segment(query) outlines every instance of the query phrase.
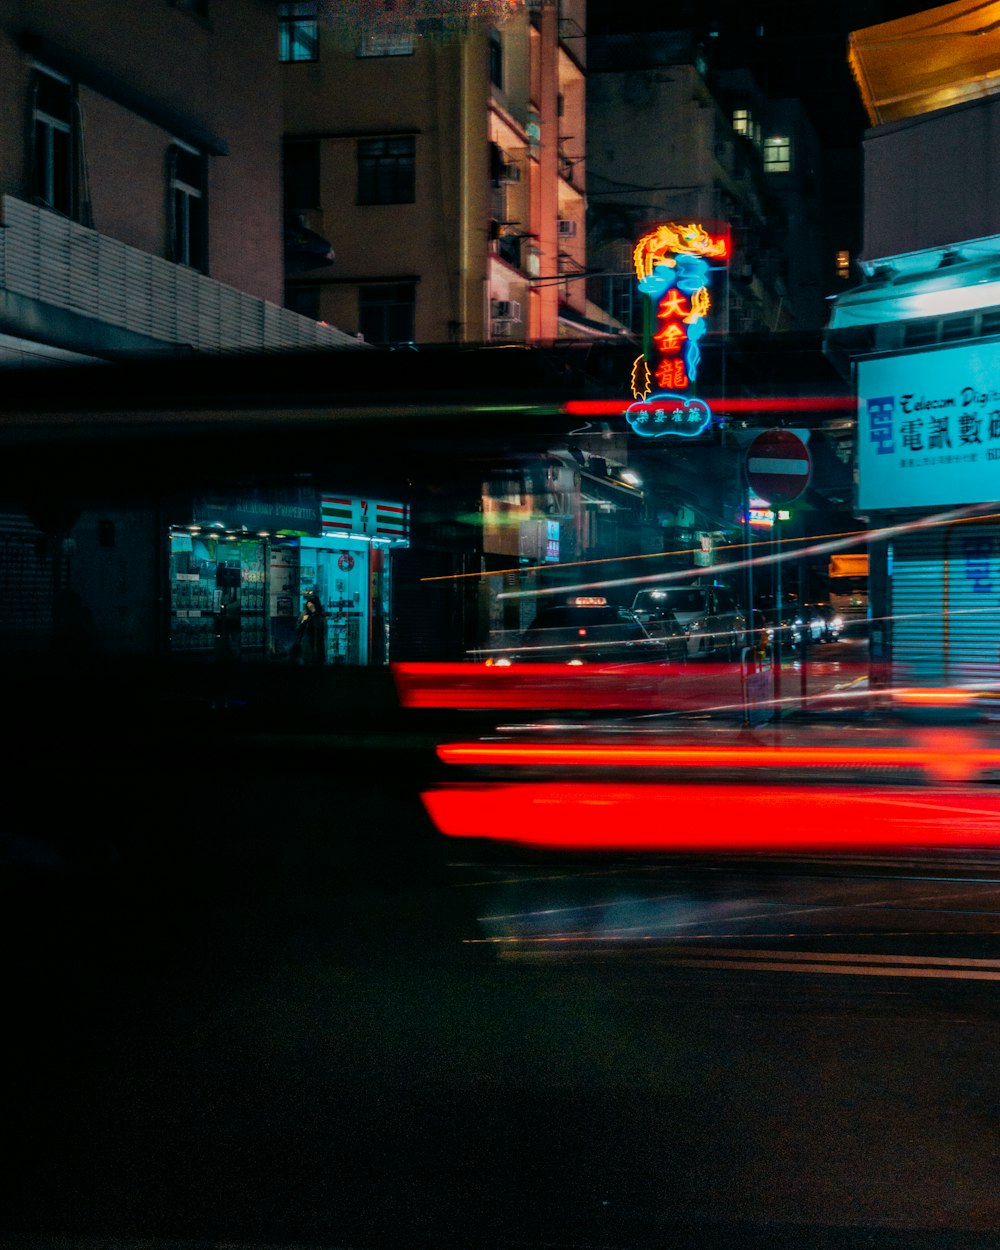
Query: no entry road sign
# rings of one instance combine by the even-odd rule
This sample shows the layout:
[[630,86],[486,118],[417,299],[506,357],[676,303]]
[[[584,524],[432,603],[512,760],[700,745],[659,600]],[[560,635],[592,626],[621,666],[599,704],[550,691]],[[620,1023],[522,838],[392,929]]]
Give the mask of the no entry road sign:
[[746,458],[746,477],[750,488],[757,496],[771,504],[789,503],[799,498],[809,484],[812,470],[811,456],[807,446],[796,434],[784,429],[774,429],[759,434],[749,446]]

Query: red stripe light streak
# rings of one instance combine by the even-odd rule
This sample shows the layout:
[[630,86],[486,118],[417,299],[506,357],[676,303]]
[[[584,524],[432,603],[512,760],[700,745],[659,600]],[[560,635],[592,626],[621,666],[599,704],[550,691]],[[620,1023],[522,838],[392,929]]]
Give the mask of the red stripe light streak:
[[943,850],[957,848],[990,849],[1000,847],[1000,795],[967,789],[863,788],[745,784],[623,784],[574,781],[570,782],[458,783],[424,792],[422,798],[428,814],[440,832],[447,837],[488,839],[552,849],[702,852],[881,850],[906,848]]
[[443,763],[460,766],[598,767],[649,767],[695,769],[727,769],[758,768],[795,770],[810,769],[880,768],[915,769],[939,780],[969,780],[986,768],[1000,769],[1000,750],[960,745],[952,735],[938,743],[882,747],[781,745],[774,747],[751,745],[720,746],[706,745],[643,745],[552,743],[537,744],[460,742],[439,745],[436,752]]
[[[769,413],[790,412],[856,412],[856,399],[851,396],[791,396],[787,397],[707,397],[707,401],[717,414],[753,412]],[[586,400],[567,401],[561,409],[566,415],[592,417],[624,414],[634,399]]]

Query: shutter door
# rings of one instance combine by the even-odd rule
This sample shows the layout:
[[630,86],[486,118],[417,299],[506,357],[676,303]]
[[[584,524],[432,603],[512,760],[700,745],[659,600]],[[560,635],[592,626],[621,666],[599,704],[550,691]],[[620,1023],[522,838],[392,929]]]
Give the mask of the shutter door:
[[894,541],[890,597],[893,680],[895,684],[962,685],[1000,682],[1000,525],[978,522],[957,523],[907,535]]
[[427,661],[453,660],[460,651],[460,636],[456,628],[456,558],[451,553],[402,548],[392,552],[392,602],[389,641],[390,660]]
[[56,551],[60,545],[54,540],[45,538],[25,515],[0,513],[0,639],[7,655],[43,652],[51,646],[52,638]]

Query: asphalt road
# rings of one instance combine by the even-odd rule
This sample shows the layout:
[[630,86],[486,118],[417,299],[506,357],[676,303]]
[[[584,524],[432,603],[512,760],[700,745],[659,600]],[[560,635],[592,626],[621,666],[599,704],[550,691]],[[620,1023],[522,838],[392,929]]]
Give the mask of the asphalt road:
[[385,1247],[868,1247],[914,1250],[995,1246],[1000,1225],[997,1055],[1000,1038],[1000,859],[985,857],[698,860],[527,855],[439,839],[416,797],[420,767],[374,749],[291,751],[199,740],[121,771],[117,781],[52,772],[72,795],[57,810],[83,812],[76,830],[7,826],[4,902],[7,1060],[3,1082],[6,1145],[0,1243],[11,1250],[162,1246]]

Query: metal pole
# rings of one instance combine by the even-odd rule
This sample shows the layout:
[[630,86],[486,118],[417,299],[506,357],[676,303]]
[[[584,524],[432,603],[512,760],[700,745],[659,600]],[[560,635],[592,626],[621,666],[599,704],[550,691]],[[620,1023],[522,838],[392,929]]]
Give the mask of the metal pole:
[[800,659],[800,710],[805,712],[807,697],[807,660],[811,638],[811,621],[806,618],[805,606],[806,592],[806,570],[801,556],[798,561],[799,601],[803,609],[803,632],[802,649]]
[[783,654],[782,603],[782,575],[781,568],[782,554],[780,548],[780,523],[775,515],[773,531],[772,552],[774,559],[775,609],[775,645],[774,668],[774,687],[777,719],[781,718],[782,712],[781,695]]

